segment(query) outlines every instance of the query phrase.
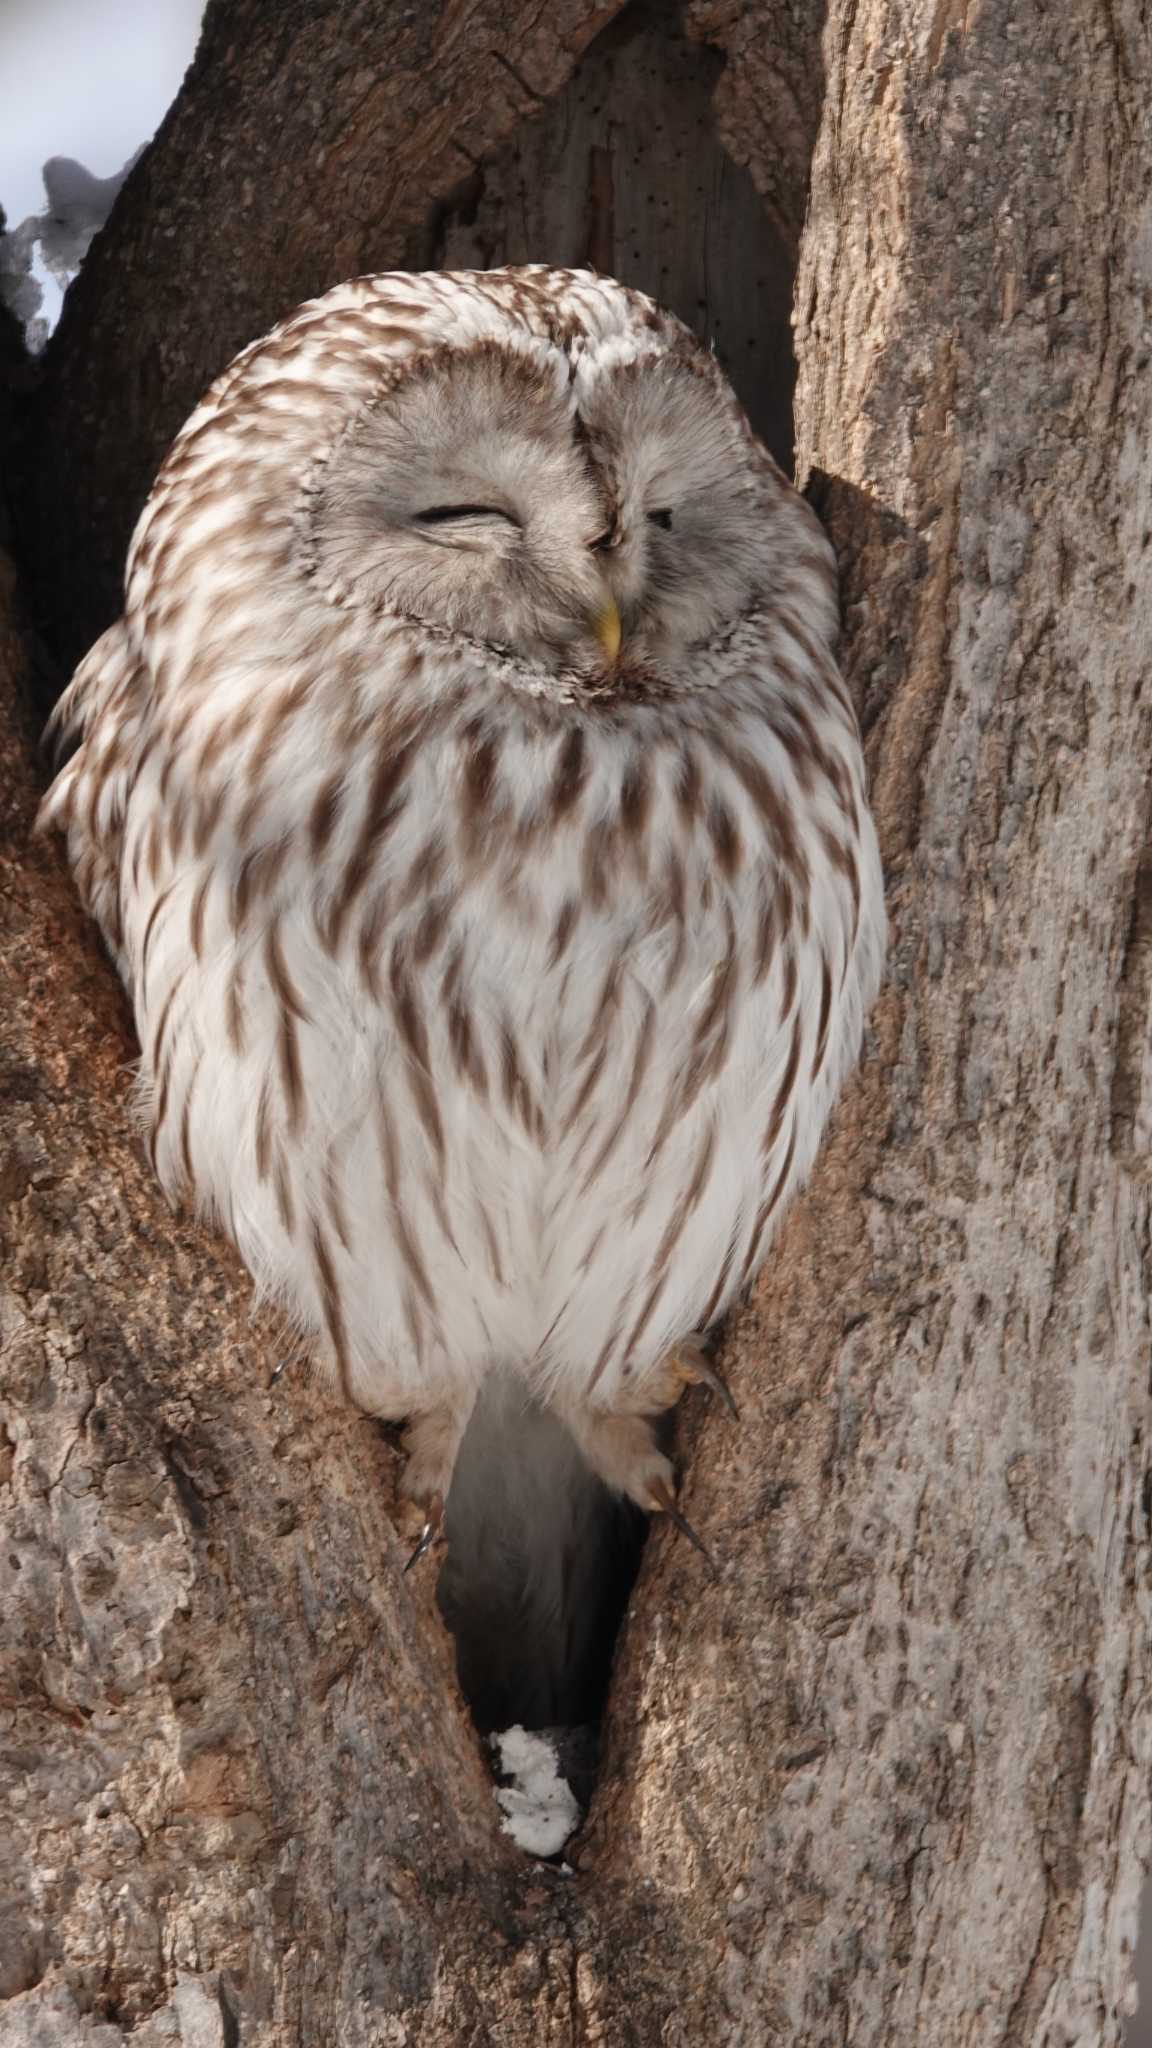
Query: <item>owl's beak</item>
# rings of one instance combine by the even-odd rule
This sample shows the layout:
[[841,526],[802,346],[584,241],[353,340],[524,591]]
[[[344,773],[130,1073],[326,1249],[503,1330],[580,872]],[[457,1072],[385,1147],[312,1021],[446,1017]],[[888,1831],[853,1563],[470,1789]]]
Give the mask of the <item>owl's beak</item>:
[[619,655],[622,631],[620,616],[616,605],[610,596],[606,598],[593,616],[592,625],[594,634],[609,667],[615,667]]

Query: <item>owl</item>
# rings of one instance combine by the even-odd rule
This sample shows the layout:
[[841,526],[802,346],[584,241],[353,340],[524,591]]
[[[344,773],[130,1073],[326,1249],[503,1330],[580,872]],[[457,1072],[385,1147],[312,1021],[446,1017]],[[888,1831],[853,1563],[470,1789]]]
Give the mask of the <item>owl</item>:
[[677,1515],[672,1467],[657,1422],[688,1379],[712,1377],[699,1338],[760,1268],[790,1195],[804,1180],[878,982],[884,941],[881,877],[854,711],[834,658],[837,613],[832,553],[816,519],[760,446],[712,355],[650,299],[603,276],[536,266],[487,272],[364,276],[304,305],[233,361],[189,419],[166,458],[130,544],[124,612],[80,666],[57,717],[81,742],[44,802],[133,999],[141,1045],[139,1105],[159,1180],[233,1240],[261,1294],[284,1310],[356,1404],[407,1425],[404,1491],[458,1564],[522,1552],[518,1584],[556,1613],[563,1549],[584,1542],[591,1492]]

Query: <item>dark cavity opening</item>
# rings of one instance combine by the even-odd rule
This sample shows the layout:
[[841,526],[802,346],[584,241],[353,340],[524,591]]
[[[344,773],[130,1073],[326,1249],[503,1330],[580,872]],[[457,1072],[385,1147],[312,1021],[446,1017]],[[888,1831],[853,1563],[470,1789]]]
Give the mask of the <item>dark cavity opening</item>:
[[615,1643],[640,1560],[648,1519],[628,1502],[614,1496],[594,1477],[561,1420],[535,1403],[514,1375],[486,1381],[461,1445],[446,1512],[448,1547],[436,1590],[441,1613],[455,1640],[458,1681],[478,1730],[487,1737],[515,1727],[549,1734],[560,1769],[582,1807],[589,1803],[597,1765],[598,1731],[607,1696]]

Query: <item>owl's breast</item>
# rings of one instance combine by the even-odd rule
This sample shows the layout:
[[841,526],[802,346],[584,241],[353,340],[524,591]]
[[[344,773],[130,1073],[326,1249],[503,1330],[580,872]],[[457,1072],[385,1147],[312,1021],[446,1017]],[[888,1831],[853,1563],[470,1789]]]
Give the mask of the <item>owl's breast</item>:
[[387,1356],[388,1401],[403,1407],[406,1381],[478,1370],[486,1357],[531,1361],[542,1381],[583,1377],[603,1392],[718,1310],[755,1267],[789,1187],[807,1169],[837,1081],[854,1050],[878,950],[879,876],[852,752],[820,737],[829,775],[779,732],[731,715],[717,734],[672,723],[516,725],[471,719],[412,728],[338,774],[325,755],[301,748],[253,812],[248,842],[225,805],[200,843],[155,837],[156,804],[142,777],[125,835],[126,929],[144,1054],[142,1087],[159,1172],[227,1226],[259,1283],[327,1337],[358,1396],[380,1407],[381,1356]]

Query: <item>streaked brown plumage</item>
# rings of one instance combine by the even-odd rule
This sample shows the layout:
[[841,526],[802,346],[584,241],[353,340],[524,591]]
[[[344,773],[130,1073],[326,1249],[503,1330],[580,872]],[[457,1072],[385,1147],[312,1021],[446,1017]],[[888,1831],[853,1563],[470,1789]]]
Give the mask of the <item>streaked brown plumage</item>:
[[[455,1467],[464,1431],[505,1495],[502,1565],[539,1609],[544,1557],[584,1543],[593,1480],[647,1508],[668,1501],[671,1471],[650,1419],[676,1392],[666,1361],[756,1273],[788,1195],[805,1175],[880,973],[884,912],[855,719],[835,662],[832,558],[815,519],[756,443],[716,364],[672,318],[609,279],[543,269],[360,279],[299,310],[218,379],[170,451],[132,542],[124,616],[80,667],[61,714],[84,738],[46,802],[133,995],[142,1043],[141,1100],[158,1173],[230,1232],[255,1278],[329,1359],[351,1399],[409,1423],[408,1491],[422,1504],[447,1499],[453,1613],[469,1557],[496,1556],[479,1524],[486,1481]],[[537,1467],[518,1479],[513,1439],[524,1407]]]

